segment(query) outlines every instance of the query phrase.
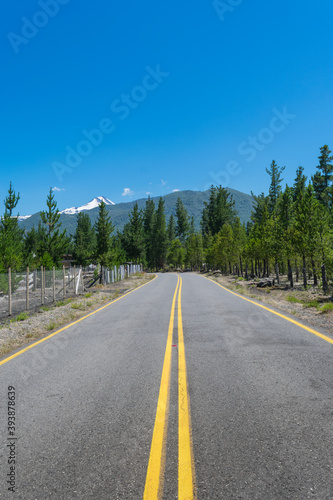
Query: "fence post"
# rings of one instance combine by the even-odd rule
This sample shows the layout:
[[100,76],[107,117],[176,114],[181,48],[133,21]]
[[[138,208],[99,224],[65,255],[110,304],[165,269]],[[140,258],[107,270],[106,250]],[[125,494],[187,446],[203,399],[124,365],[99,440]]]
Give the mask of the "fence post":
[[53,266],[53,301],[54,303],[56,298],[55,295],[55,266]]
[[74,264],[74,279],[73,277],[74,285],[74,295],[76,295],[76,269]]
[[8,288],[9,306],[9,316],[11,316],[12,311],[11,294],[11,267],[9,267],[8,270]]
[[44,302],[44,293],[43,286],[44,282],[43,275],[43,264],[41,267],[41,303],[43,306]]
[[29,310],[29,266],[27,266],[26,275],[26,310]]
[[66,296],[66,288],[65,273],[65,267],[63,264],[63,297],[65,300]]

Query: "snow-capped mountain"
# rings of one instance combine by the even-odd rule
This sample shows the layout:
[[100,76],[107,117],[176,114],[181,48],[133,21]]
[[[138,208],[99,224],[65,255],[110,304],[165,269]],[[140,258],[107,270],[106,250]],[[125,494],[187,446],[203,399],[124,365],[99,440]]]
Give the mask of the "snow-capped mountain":
[[31,215],[28,215],[24,216],[18,216],[18,221],[22,221],[28,219],[30,216],[31,218]]
[[65,209],[61,211],[60,210],[60,214],[70,214],[70,215],[79,213],[79,212],[87,210],[90,210],[97,207],[101,204],[102,200],[106,205],[115,205],[115,203],[105,197],[101,196],[99,196],[90,201],[90,202],[79,207],[73,207]]

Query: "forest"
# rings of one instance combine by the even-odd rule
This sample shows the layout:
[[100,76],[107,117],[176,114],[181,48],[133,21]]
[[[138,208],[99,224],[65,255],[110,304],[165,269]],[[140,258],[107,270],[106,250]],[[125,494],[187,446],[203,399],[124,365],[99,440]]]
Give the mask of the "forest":
[[41,220],[36,228],[25,231],[19,227],[18,220],[13,214],[20,199],[20,194],[15,192],[11,183],[4,203],[5,209],[0,222],[0,271],[4,272],[10,267],[14,269],[60,266],[65,256],[70,256],[72,264],[86,266],[92,263],[110,267],[128,262],[142,263],[147,270],[219,270],[224,274],[234,274],[248,279],[256,277],[268,277],[273,274],[278,282],[282,274],[287,275],[291,287],[302,278],[304,289],[310,283],[327,291],[333,275],[333,219],[332,215],[333,193],[333,156],[328,146],[324,145],[320,150],[319,161],[314,175],[308,180],[301,165],[297,168],[293,185],[282,188],[284,167],[279,167],[274,160],[266,170],[270,178],[269,193],[252,194],[254,200],[251,220],[246,224],[241,223],[234,206],[232,195],[222,186],[211,186],[209,201],[204,204],[199,231],[195,229],[194,218],[190,217],[180,198],[176,201],[175,215],[166,220],[164,202],[161,197],[157,206],[151,198],[147,199],[144,209],[139,210],[137,202],[129,215],[129,219],[122,232],[116,232],[104,203],[100,204],[97,222],[93,226],[87,212],[78,213],[75,233],[71,235],[61,228],[59,211],[51,187],[46,199],[46,208],[41,213]]

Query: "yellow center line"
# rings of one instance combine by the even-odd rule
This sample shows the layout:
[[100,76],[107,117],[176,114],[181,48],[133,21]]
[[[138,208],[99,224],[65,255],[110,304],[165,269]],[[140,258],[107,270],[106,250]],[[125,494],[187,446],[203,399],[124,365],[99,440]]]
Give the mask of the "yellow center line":
[[182,279],[180,279],[180,284],[178,298],[178,423],[179,427],[178,442],[178,500],[191,500],[196,498],[195,471],[193,453],[190,408],[190,401],[188,391],[185,352],[181,305],[181,297]]
[[167,433],[167,428],[169,405],[170,383],[172,348],[172,339],[173,335],[176,298],[180,280],[178,275],[177,286],[173,298],[169,325],[167,342],[162,373],[160,388],[157,407],[155,421],[148,466],[144,493],[143,500],[150,500],[161,499],[163,492],[163,488],[165,464],[165,449]]
[[213,283],[214,283],[226,291],[238,297],[259,307],[294,324],[303,329],[311,333],[332,344],[333,344],[333,339],[327,336],[322,334],[316,330],[315,330],[300,323],[290,318],[267,307],[257,303],[240,295],[236,293],[231,291],[225,287],[214,281],[206,277],[203,278],[207,279]]

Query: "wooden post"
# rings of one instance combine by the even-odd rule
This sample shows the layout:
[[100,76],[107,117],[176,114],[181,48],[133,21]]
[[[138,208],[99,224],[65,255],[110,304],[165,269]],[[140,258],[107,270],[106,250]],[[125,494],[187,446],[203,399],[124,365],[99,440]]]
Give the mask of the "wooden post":
[[43,277],[43,266],[41,266],[41,305],[45,304],[44,303],[44,293],[43,286],[44,282]]
[[74,286],[74,295],[76,295],[76,268],[74,264],[74,280],[73,278]]
[[11,316],[12,311],[11,294],[11,267],[9,267],[8,270],[8,288],[9,306],[9,316]]
[[66,288],[65,273],[65,267],[63,264],[63,297],[65,300],[66,296]]
[[55,288],[55,268],[53,265],[53,301],[54,303],[56,299]]
[[29,266],[27,266],[26,275],[26,310],[29,310]]

